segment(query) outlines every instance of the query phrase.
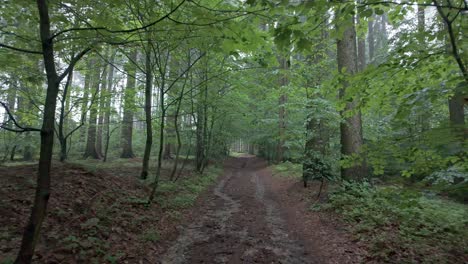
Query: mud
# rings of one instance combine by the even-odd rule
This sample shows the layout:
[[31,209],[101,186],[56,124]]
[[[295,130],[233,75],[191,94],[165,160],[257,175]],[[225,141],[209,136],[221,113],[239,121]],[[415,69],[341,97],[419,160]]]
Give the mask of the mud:
[[276,195],[268,184],[265,184],[264,173],[257,173],[266,167],[266,163],[259,158],[251,157],[244,157],[240,158],[232,158],[226,162],[224,175],[212,192],[206,199],[198,214],[199,218],[185,228],[162,257],[160,263],[260,263],[320,263],[309,248],[307,251],[302,242],[291,235],[281,208],[276,200]]

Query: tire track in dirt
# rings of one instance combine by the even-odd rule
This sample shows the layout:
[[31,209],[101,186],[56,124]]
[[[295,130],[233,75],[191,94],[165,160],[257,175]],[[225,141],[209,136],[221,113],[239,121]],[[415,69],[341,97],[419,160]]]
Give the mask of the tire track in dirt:
[[288,233],[287,226],[281,215],[279,207],[271,197],[275,195],[265,185],[256,171],[264,167],[258,158],[239,158],[226,161],[225,174],[204,202],[205,206],[200,211],[198,220],[188,225],[162,257],[160,263],[166,264],[199,263],[289,263],[293,264],[306,263],[316,263],[310,260],[302,244],[294,240]]
[[190,247],[198,243],[202,243],[209,240],[214,235],[203,231],[205,231],[203,227],[210,227],[212,222],[215,220],[218,227],[216,234],[221,234],[226,232],[226,222],[233,214],[239,211],[240,204],[222,192],[222,190],[233,175],[233,171],[230,171],[227,176],[222,179],[214,189],[213,193],[224,201],[224,205],[220,208],[216,208],[215,202],[211,199],[210,204],[210,208],[201,219],[199,222],[195,222],[188,226],[162,258],[161,263],[166,264],[178,264],[187,263],[187,252],[189,252]]

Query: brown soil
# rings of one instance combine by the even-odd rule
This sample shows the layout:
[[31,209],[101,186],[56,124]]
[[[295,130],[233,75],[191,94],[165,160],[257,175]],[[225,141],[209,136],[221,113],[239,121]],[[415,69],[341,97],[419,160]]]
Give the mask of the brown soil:
[[362,263],[365,252],[352,242],[351,237],[343,230],[338,229],[341,224],[332,220],[334,216],[310,211],[307,197],[312,190],[301,187],[297,180],[273,177],[265,161],[254,157],[242,157],[228,159],[225,164],[225,173],[217,185],[200,200],[204,202],[199,205],[197,214],[185,228],[160,259],[160,263],[296,263]]
[[[53,186],[48,215],[43,225],[42,234],[34,258],[34,263],[225,263],[354,263],[363,262],[364,251],[354,244],[348,234],[340,228],[341,224],[334,221],[335,216],[309,211],[309,196],[316,186],[305,190],[295,179],[273,177],[265,161],[255,157],[243,157],[226,159],[224,173],[216,185],[200,196],[192,209],[169,210],[157,202],[171,199],[171,194],[160,194],[156,202],[147,208],[141,203],[148,195],[149,187],[141,183],[135,174],[135,168],[114,168],[89,172],[78,166],[72,165],[54,164],[52,178]],[[18,249],[22,231],[29,212],[33,195],[36,165],[0,167],[0,263],[14,257]]]
[[[185,216],[190,216],[190,210],[182,209],[177,211],[164,208],[157,202],[172,198],[169,194],[159,194],[157,201],[147,208],[143,203],[147,199],[150,188],[138,180],[138,169],[118,167],[90,172],[76,165],[58,163],[53,165],[52,174],[52,193],[48,208],[48,214],[44,222],[33,263],[155,263],[164,246],[163,241],[177,238],[177,227]],[[0,167],[0,263],[13,259],[18,250],[23,229],[30,212],[35,185],[36,165]],[[138,164],[138,160],[128,162]]]

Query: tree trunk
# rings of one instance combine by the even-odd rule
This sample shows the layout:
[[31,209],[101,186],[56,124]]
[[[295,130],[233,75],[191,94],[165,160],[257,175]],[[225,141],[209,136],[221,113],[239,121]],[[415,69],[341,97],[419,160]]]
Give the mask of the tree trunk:
[[[449,120],[452,132],[461,147],[468,137],[468,130],[465,126],[465,113],[464,109],[467,97],[466,88],[468,81],[468,69],[466,60],[466,56],[460,55],[460,51],[457,44],[457,40],[453,28],[453,20],[449,19],[448,14],[445,14],[442,7],[437,6],[437,10],[444,22],[444,26],[447,31],[445,42],[447,52],[452,55],[457,64],[464,79],[455,90],[455,94],[449,99]],[[467,18],[461,17],[462,21]],[[461,13],[463,17],[467,14]]]
[[[101,79],[102,80],[99,99],[99,114],[97,130],[96,143],[96,151],[101,158],[102,156],[103,151],[102,145],[103,147],[102,141],[103,143],[104,122],[106,113],[108,111],[106,108],[107,104],[107,100],[110,100],[108,95],[107,86],[107,69],[109,65],[104,65],[104,68]],[[108,57],[108,53],[107,56],[105,57]]]
[[115,53],[110,48],[110,53],[112,54],[110,60],[110,64],[108,65],[109,69],[109,73],[107,77],[107,87],[108,95],[105,108],[106,108],[105,113],[105,117],[104,117],[106,137],[105,144],[105,148],[104,153],[103,162],[106,162],[108,153],[110,139],[111,133],[110,129],[111,109],[113,104],[111,103],[113,102],[112,98],[112,94],[114,94],[114,84],[113,86],[114,78],[114,68],[112,64],[114,63],[115,57]]
[[150,204],[153,200],[157,189],[159,185],[159,180],[161,172],[162,162],[162,157],[164,145],[164,137],[165,121],[166,109],[164,101],[165,93],[164,94],[165,84],[165,78],[163,74],[162,73],[162,78],[160,88],[159,98],[160,106],[160,113],[161,111],[160,118],[160,135],[159,139],[160,141],[158,155],[157,166],[156,170],[155,177],[150,195],[147,203]]
[[[81,106],[81,114],[80,119],[85,125],[87,120],[87,116],[89,108],[88,103],[89,105],[89,92],[91,84],[92,75],[91,73],[94,66],[94,61],[93,59],[89,59],[86,66],[86,70],[84,83],[83,94],[83,98]],[[86,145],[81,143],[86,141],[86,133],[87,131],[86,126],[83,126],[80,133],[79,138],[80,143],[82,146],[81,150],[84,152],[86,151]]]
[[152,101],[153,77],[153,69],[151,59],[151,54],[149,44],[146,53],[146,62],[145,69],[146,73],[145,94],[145,104],[144,108],[145,112],[146,132],[146,139],[143,160],[141,175],[140,175],[142,179],[146,179],[148,177],[149,165],[149,161],[153,142],[152,121],[152,111],[151,107]]
[[[468,130],[465,126],[465,96],[461,91],[457,90],[454,96],[450,98],[448,103],[449,105],[449,117],[451,129],[454,136],[457,141],[461,143],[465,142],[468,137]],[[461,86],[460,88],[463,88],[463,84]]]
[[[355,111],[357,104],[357,100],[355,99],[351,102],[347,102],[344,111],[339,112],[344,120],[340,125],[341,155],[347,156],[359,153],[363,144],[362,132],[361,115],[359,111],[349,116],[349,111]],[[348,22],[344,31],[342,38],[337,40],[337,51],[338,69],[340,73],[348,75],[354,75],[357,71],[357,58],[356,35],[354,23],[354,19],[351,17]],[[351,179],[358,180],[365,176],[366,172],[364,166],[357,164],[341,169],[342,177],[345,179]],[[341,100],[345,100],[346,90],[349,85],[348,81],[344,79],[341,83],[341,88],[339,94]]]
[[134,110],[135,106],[135,91],[136,81],[135,77],[136,73],[136,66],[132,63],[135,63],[137,59],[137,51],[135,50],[130,53],[130,60],[127,65],[127,82],[125,91],[123,115],[121,135],[121,145],[122,149],[121,158],[134,158],[132,142]]
[[47,2],[46,0],[37,0],[40,22],[40,35],[42,47],[44,63],[47,75],[47,89],[43,115],[43,121],[41,131],[41,135],[40,154],[36,190],[31,214],[23,234],[19,253],[14,264],[30,263],[34,253],[35,246],[38,240],[42,223],[46,215],[48,202],[50,194],[50,173],[54,139],[54,130],[56,103],[59,90],[59,78],[55,67],[53,41],[50,32],[50,23]]
[[98,109],[97,102],[100,90],[100,66],[98,68],[93,75],[92,81],[92,85],[94,86],[91,102],[89,118],[88,134],[86,144],[86,149],[83,157],[86,158],[100,159],[101,157],[97,151],[96,144],[96,125],[97,121]]
[[374,21],[370,19],[369,18],[368,25],[368,34],[367,38],[369,55],[369,63],[373,63],[375,50],[375,45],[374,26]]
[[65,123],[65,118],[66,112],[69,110],[66,107],[67,98],[69,97],[68,94],[69,88],[71,87],[73,76],[73,71],[71,71],[68,75],[66,83],[63,92],[61,100],[61,104],[59,121],[58,128],[58,138],[60,145],[60,161],[63,162],[67,159],[67,139],[65,135],[64,129]]
[[[197,108],[196,131],[196,168],[197,172],[201,172],[205,158],[206,151],[205,138],[206,133],[207,107],[206,109],[207,103],[207,96],[208,88],[207,82],[199,93],[199,98],[197,104]],[[207,76],[207,69],[205,69],[204,77],[206,82]]]
[[278,59],[280,66],[280,72],[281,70],[279,82],[280,88],[280,95],[278,105],[279,103],[279,110],[278,114],[279,120],[279,141],[277,147],[277,162],[281,162],[284,161],[285,144],[286,122],[286,110],[285,105],[287,102],[287,96],[284,91],[282,87],[289,85],[289,80],[285,71],[289,70],[290,64],[289,58],[283,57]]
[[[22,152],[23,150],[23,156],[22,160],[25,161],[32,161],[33,159],[33,155],[31,145],[31,139],[30,132],[25,132],[22,136],[21,144],[22,142],[23,147]],[[19,95],[17,104],[18,120],[21,121],[24,119],[28,111],[30,111],[31,105],[30,101],[29,99]],[[30,123],[28,122],[22,122],[25,123]]]

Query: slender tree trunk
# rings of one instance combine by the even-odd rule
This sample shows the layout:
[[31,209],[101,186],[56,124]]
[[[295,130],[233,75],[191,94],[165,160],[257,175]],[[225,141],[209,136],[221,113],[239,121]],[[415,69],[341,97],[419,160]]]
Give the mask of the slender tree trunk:
[[99,69],[95,71],[92,82],[94,87],[94,90],[92,96],[90,110],[89,121],[87,141],[86,145],[86,149],[83,157],[86,158],[100,159],[101,157],[97,151],[96,146],[96,128],[98,112],[98,107],[97,103],[100,92],[100,67],[97,68]]
[[105,134],[105,148],[104,153],[103,162],[106,162],[108,153],[110,138],[111,134],[110,127],[111,115],[112,101],[112,94],[114,94],[114,90],[113,92],[114,86],[113,84],[114,80],[114,67],[112,66],[114,62],[115,58],[115,53],[110,48],[110,53],[112,54],[110,59],[110,63],[108,66],[109,70],[108,68],[109,73],[107,77],[107,86],[108,96],[106,101],[104,123],[106,136]]
[[[374,21],[371,19],[369,19],[368,24],[368,34],[367,39],[368,45],[369,59],[369,63],[373,63],[375,50],[375,44]],[[375,16],[371,17],[374,18],[374,17]]]
[[179,129],[178,119],[182,102],[184,91],[185,85],[184,85],[181,90],[180,94],[179,95],[177,106],[174,118],[174,126],[176,137],[177,143],[174,162],[170,177],[170,180],[174,180],[175,172],[176,174],[179,159],[180,151],[182,144]]
[[37,5],[39,12],[40,34],[45,68],[47,75],[47,89],[43,115],[43,122],[41,130],[41,137],[40,154],[38,171],[36,191],[30,217],[24,231],[21,243],[20,250],[14,264],[30,263],[33,256],[35,247],[38,240],[42,224],[47,212],[47,206],[50,194],[50,173],[54,139],[54,130],[56,103],[59,90],[59,77],[57,74],[55,66],[53,40],[51,39],[50,24],[47,2],[46,0],[37,0]]
[[123,118],[122,122],[121,141],[122,152],[120,158],[134,158],[135,156],[133,152],[132,137],[133,139],[133,125],[135,102],[135,91],[136,81],[135,77],[136,73],[136,66],[132,64],[135,63],[137,59],[137,52],[135,49],[130,55],[132,61],[128,62],[127,69],[127,82],[125,92],[124,101]]
[[[109,92],[107,89],[107,80],[108,76],[107,73],[107,69],[110,65],[104,65],[103,69],[104,68],[101,79],[102,80],[101,85],[99,100],[99,113],[97,130],[96,143],[96,151],[100,157],[102,157],[103,149],[103,143],[102,145],[103,140],[104,126],[106,112],[108,111],[106,108],[107,104],[107,100],[110,100],[109,95],[108,97]],[[108,55],[108,53],[106,57],[110,57]]]
[[205,101],[207,89],[206,84],[202,89],[199,94],[199,98],[197,103],[197,107],[196,130],[196,170],[200,173],[205,157],[205,150],[204,131],[206,130],[205,125],[206,114],[204,105],[208,102]]
[[154,182],[152,187],[153,187],[148,200],[148,204],[150,204],[153,200],[157,189],[159,185],[159,182],[161,171],[163,155],[164,141],[164,134],[165,122],[166,108],[164,104],[164,99],[165,93],[164,95],[165,83],[165,77],[163,76],[162,78],[159,96],[160,108],[161,115],[160,116],[160,135],[159,139],[160,141],[158,155],[157,165]]
[[69,71],[71,72],[68,74],[66,83],[63,92],[61,100],[61,104],[59,121],[58,128],[58,138],[60,145],[60,161],[63,162],[67,159],[67,149],[68,151],[67,144],[67,139],[65,135],[64,129],[65,123],[65,117],[66,113],[68,110],[66,107],[66,102],[68,97],[69,88],[71,87],[73,76],[73,71]]
[[145,180],[148,176],[149,166],[149,161],[153,142],[152,119],[152,111],[151,107],[152,101],[153,79],[153,69],[151,59],[151,54],[149,44],[146,53],[146,62],[145,69],[146,73],[145,94],[145,104],[144,108],[145,112],[146,132],[146,138],[144,154],[141,174],[141,178]]
[[[86,66],[85,78],[84,83],[83,94],[83,98],[81,106],[81,114],[80,119],[84,124],[86,124],[89,107],[88,105],[89,103],[89,92],[91,84],[92,75],[91,73],[94,66],[94,61],[93,59],[89,59]],[[86,125],[84,125],[82,129],[81,130],[79,137],[79,142],[86,142],[86,135],[87,129]],[[80,143],[82,146],[82,151],[86,153],[86,144]]]
[[[458,47],[457,39],[454,32],[453,25],[453,20],[449,19],[448,14],[444,13],[443,7],[438,6],[437,1],[433,1],[437,8],[437,10],[444,22],[445,29],[447,30],[446,47],[447,52],[451,54],[456,62],[465,81],[461,82],[458,87],[456,87],[454,95],[449,100],[449,119],[452,132],[461,146],[468,137],[468,130],[465,126],[465,107],[468,96],[466,90],[468,79],[468,70],[466,56],[462,56]],[[463,21],[467,15],[461,12],[461,20]]]
[[[357,100],[353,98],[353,101],[347,102],[344,111],[341,111],[341,115],[343,119],[342,123],[340,125],[340,130],[341,152],[343,156],[347,156],[359,153],[363,144],[361,116],[359,110],[351,116],[349,116],[349,111],[355,111],[357,106]],[[348,75],[354,75],[357,71],[357,58],[356,35],[354,23],[354,19],[352,17],[348,19],[348,23],[341,39],[338,39],[337,44],[337,49],[338,69],[340,73]],[[341,172],[344,179],[361,179],[366,175],[365,168],[359,164],[355,164],[349,167],[342,168]],[[345,100],[345,96],[349,96],[346,92],[349,83],[346,79],[340,82],[342,87],[340,90],[339,95],[341,100]]]
[[285,144],[286,122],[286,110],[285,106],[287,102],[287,96],[281,87],[287,86],[289,84],[289,80],[285,71],[289,70],[290,64],[289,58],[282,57],[278,59],[280,66],[280,70],[281,70],[279,82],[281,93],[279,99],[279,141],[277,147],[277,162],[281,162],[284,161]]

